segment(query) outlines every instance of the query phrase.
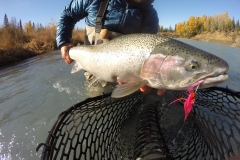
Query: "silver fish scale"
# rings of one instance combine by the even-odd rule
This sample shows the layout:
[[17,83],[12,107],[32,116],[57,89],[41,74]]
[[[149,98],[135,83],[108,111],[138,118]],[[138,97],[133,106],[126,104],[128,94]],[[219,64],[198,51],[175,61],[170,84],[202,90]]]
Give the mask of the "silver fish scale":
[[[101,57],[105,57],[106,58],[105,62],[105,67],[108,68],[108,73],[114,73],[118,75],[123,75],[122,71],[124,70],[134,75],[139,75],[142,63],[148,58],[152,51],[155,47],[157,43],[157,40],[156,42],[158,36],[146,34],[139,36],[137,33],[136,35],[126,36],[122,36],[111,41],[105,44],[100,45],[95,48],[99,54],[100,53],[101,53]],[[114,67],[114,66],[118,66],[119,67]],[[108,61],[111,60],[111,62]]]
[[[114,51],[116,54],[116,51],[122,52],[123,51],[136,51],[136,49],[139,51],[141,51],[141,49],[146,50],[151,50],[155,47],[158,42],[158,38],[160,38],[159,36],[148,34],[141,34],[141,36],[140,36],[137,34],[132,34],[134,35],[126,36],[122,36],[112,40],[109,43],[103,44],[99,46],[99,47],[101,51],[101,47],[104,51],[110,52],[108,51],[112,52],[114,47]],[[125,46],[122,46],[123,45]]]

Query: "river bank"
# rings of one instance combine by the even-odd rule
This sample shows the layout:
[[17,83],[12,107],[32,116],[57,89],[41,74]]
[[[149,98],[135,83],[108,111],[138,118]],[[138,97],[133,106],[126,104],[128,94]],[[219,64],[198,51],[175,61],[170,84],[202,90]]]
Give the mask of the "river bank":
[[29,58],[42,54],[50,52],[54,50],[53,48],[46,50],[40,50],[26,49],[22,47],[16,47],[11,49],[6,51],[7,50],[1,50],[0,48],[0,68],[6,66],[19,62],[28,58]]
[[[1,67],[13,64],[31,57],[46,53],[56,50],[56,45],[54,40],[55,39],[46,41],[38,40],[36,38],[32,38],[30,42],[21,44],[19,43],[20,44],[15,43],[15,45],[7,45],[11,47],[7,47],[0,47],[0,67]],[[1,49],[2,48],[4,49]]]
[[200,41],[209,42],[219,44],[226,45],[234,47],[236,47],[240,48],[240,35],[235,33],[236,32],[231,32],[227,34],[226,33],[215,31],[217,32],[212,33],[208,32],[205,32],[201,34],[195,36],[189,39]]
[[[13,64],[31,57],[57,50],[56,39],[56,25],[54,24],[49,24],[49,26],[43,27],[33,27],[30,22],[28,25],[24,27],[24,30],[12,24],[4,27],[0,28],[0,37],[4,37],[0,39],[0,67],[2,67]],[[78,43],[83,43],[83,42],[85,31],[81,29],[74,29],[73,31],[72,42],[75,46]]]
[[[234,32],[227,33],[227,34],[222,32],[216,31],[212,33],[208,32],[204,32],[193,37],[189,38],[181,38],[184,39],[189,39],[199,41],[209,42],[219,44],[226,45],[228,46],[240,48],[240,36],[239,32],[238,34]],[[173,38],[179,38],[179,37],[176,32],[161,32],[158,34],[165,36],[167,36]]]
[[38,55],[39,54],[35,54],[37,53],[21,48],[16,49],[18,48],[11,50],[10,51],[6,51],[0,50],[0,67],[4,67],[5,66],[16,63],[25,59]]

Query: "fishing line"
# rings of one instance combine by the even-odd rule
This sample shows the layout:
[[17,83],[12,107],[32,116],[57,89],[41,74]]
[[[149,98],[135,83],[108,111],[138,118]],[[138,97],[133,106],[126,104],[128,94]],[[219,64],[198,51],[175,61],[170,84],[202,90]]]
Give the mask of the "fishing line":
[[196,87],[195,92],[196,93],[200,85],[200,84]]
[[177,136],[173,139],[172,144],[175,145],[176,145],[175,142],[178,137],[182,131],[183,125],[184,127],[185,122],[184,122],[177,134]]
[[[185,125],[186,121],[184,121],[183,124],[178,132],[176,137],[173,139],[172,144],[175,145],[176,145],[175,142],[178,137],[182,132],[183,126]],[[204,82],[202,82],[198,84],[195,90],[195,94],[196,93],[198,89],[201,84],[202,83]],[[189,93],[191,92],[189,91],[188,91]],[[184,135],[183,134],[183,136],[184,136]]]
[[[175,147],[176,144],[175,143],[176,140],[182,132],[182,130],[186,122],[185,120],[182,125],[175,138],[173,139],[172,143]],[[184,136],[184,135],[183,134],[183,136]]]

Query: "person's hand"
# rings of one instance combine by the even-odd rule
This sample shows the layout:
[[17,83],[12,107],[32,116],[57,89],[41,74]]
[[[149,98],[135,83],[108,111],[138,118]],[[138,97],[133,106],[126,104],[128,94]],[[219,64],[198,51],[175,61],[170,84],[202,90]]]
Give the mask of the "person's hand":
[[[152,88],[146,85],[140,88],[141,93],[142,92],[148,94],[152,91]],[[157,91],[157,95],[162,96],[165,92],[166,91],[162,89],[158,89]],[[126,84],[123,82],[119,82],[120,86],[122,84]]]
[[72,63],[74,60],[71,59],[69,55],[69,51],[71,47],[72,47],[74,46],[70,43],[66,43],[62,45],[60,49],[63,60],[68,64]]
[[[148,94],[151,92],[152,88],[146,85],[140,88],[141,93],[142,92]],[[157,95],[162,96],[165,92],[166,91],[162,89],[158,89],[157,91]]]

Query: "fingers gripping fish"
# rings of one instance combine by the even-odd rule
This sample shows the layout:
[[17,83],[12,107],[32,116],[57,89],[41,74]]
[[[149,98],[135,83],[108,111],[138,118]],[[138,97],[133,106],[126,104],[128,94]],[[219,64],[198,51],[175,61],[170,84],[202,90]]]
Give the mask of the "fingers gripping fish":
[[117,98],[126,96],[136,91],[141,87],[145,85],[156,89],[187,90],[204,79],[199,88],[205,88],[214,86],[227,80],[228,76],[226,73],[228,69],[228,64],[223,60],[214,55],[174,39],[158,35],[148,34],[133,34],[119,37],[100,45],[90,46],[79,46],[71,48],[69,52],[70,57],[76,61],[76,64],[73,66],[72,73],[79,71],[83,69],[97,77],[103,86],[108,82],[124,82],[124,84],[116,86],[112,93],[112,97]]

